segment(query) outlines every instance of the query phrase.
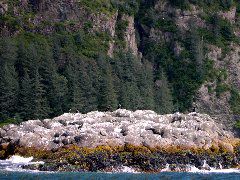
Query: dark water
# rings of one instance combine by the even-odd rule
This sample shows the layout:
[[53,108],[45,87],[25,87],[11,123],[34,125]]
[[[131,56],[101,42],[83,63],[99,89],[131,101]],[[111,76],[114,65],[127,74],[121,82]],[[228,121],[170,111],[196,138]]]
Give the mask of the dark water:
[[1,171],[0,174],[0,179],[3,180],[13,179],[14,180],[23,180],[27,179],[38,180],[56,180],[60,179],[65,180],[73,180],[77,179],[84,180],[125,180],[159,180],[157,179],[164,180],[170,180],[174,179],[179,180],[206,180],[210,179],[217,180],[240,180],[240,174],[238,173],[183,173],[177,173],[167,172],[156,174],[142,174],[120,173],[113,174],[103,173],[40,173],[18,172],[13,172]]

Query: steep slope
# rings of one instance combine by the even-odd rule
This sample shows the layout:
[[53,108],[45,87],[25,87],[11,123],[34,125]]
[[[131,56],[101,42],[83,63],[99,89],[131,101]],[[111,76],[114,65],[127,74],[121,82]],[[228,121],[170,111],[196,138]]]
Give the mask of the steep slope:
[[[2,79],[0,99],[7,97],[11,100],[1,103],[1,120],[19,116],[19,121],[34,118],[41,118],[58,115],[71,109],[86,112],[97,109],[106,110],[110,105],[113,110],[120,104],[125,108],[132,109],[153,109],[160,113],[168,113],[174,111],[192,111],[193,106],[200,112],[214,116],[230,130],[239,119],[240,107],[239,99],[240,77],[239,14],[240,10],[239,3],[234,0],[216,0],[212,1],[202,0],[185,0],[181,1],[163,0],[153,0],[149,1],[139,0],[132,1],[90,0],[55,1],[43,0],[30,0],[12,1],[2,0],[0,6],[1,62],[2,74],[0,73]],[[41,102],[38,108],[39,112],[31,108],[27,101],[21,105],[28,95],[23,93],[27,89],[23,83],[39,88],[29,94],[39,94],[39,100],[32,100]],[[13,84],[8,84],[10,78],[19,80]],[[52,64],[51,68],[46,68],[46,64]],[[39,78],[35,73],[39,71]],[[36,85],[39,80],[41,86]],[[12,58],[3,53],[12,55]],[[103,94],[100,98],[97,94]],[[7,89],[11,89],[10,94]]]
[[143,36],[141,44],[141,49],[146,58],[155,62],[155,65],[165,69],[174,88],[173,93],[179,104],[180,110],[188,109],[190,105],[196,106],[198,111],[214,115],[223,123],[228,127],[232,127],[239,118],[238,102],[239,96],[239,55],[238,51],[239,47],[239,6],[237,2],[231,1],[155,1],[151,8],[145,9],[146,3],[142,5],[142,13],[140,7],[140,14],[138,18],[138,24],[140,32]]

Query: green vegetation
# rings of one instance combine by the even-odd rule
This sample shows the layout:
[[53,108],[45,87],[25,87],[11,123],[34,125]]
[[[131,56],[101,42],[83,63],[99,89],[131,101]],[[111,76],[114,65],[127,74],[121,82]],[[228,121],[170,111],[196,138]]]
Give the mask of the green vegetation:
[[232,88],[231,93],[230,103],[232,111],[233,111],[233,113],[237,115],[240,114],[240,94],[238,90],[234,88]]
[[[104,18],[108,18],[118,11],[115,36],[111,37],[109,32],[97,31],[93,28],[96,24],[83,16],[80,20],[63,19],[57,22],[46,19],[39,23],[32,23],[28,19],[33,19],[37,12],[37,8],[31,7],[19,11],[18,17],[14,13],[13,8],[18,1],[9,1],[9,11],[0,17],[1,25],[9,27],[10,38],[0,37],[0,122],[18,116],[22,120],[57,116],[70,110],[74,111],[87,112],[94,110],[116,109],[119,104],[128,109],[151,109],[161,113],[169,113],[173,111],[189,111],[197,91],[205,81],[217,82],[215,90],[211,86],[208,91],[215,92],[218,97],[223,93],[232,89],[225,82],[227,75],[226,69],[215,69],[213,61],[206,58],[207,44],[212,44],[221,48],[224,56],[229,50],[228,48],[231,42],[240,43],[234,34],[235,25],[224,19],[219,15],[219,11],[228,11],[232,6],[237,5],[237,13],[240,12],[238,3],[234,0],[168,0],[171,6],[185,10],[191,10],[191,4],[199,6],[205,11],[199,16],[206,26],[200,27],[194,16],[188,20],[189,28],[185,32],[177,26],[175,14],[171,12],[160,13],[155,7],[157,0],[142,1],[138,0],[79,0],[78,4],[83,10],[81,15],[98,14],[105,14]],[[125,50],[126,44],[124,37],[128,22],[122,19],[123,14],[134,15],[139,49],[144,56],[141,60]],[[234,112],[239,113],[238,92],[232,91],[231,106]],[[109,41],[114,41],[115,50],[114,58],[110,58],[106,55],[109,49]],[[47,35],[40,31],[46,27],[54,29]],[[10,35],[19,32],[14,36]]]
[[208,15],[210,16],[206,18],[206,22],[207,22],[209,26],[212,26],[212,28],[207,30],[208,29],[200,28],[198,31],[199,35],[206,41],[211,44],[213,44],[223,49],[223,51],[227,52],[228,50],[226,49],[233,40],[234,42],[236,38],[233,32],[233,25],[228,21],[221,18],[217,15]]
[[190,8],[190,3],[194,4],[195,5],[199,5],[197,6],[203,7],[204,10],[206,10],[206,12],[210,10],[225,10],[225,11],[230,9],[233,5],[237,4],[239,2],[236,0],[169,0],[172,5],[181,9],[186,9]]
[[173,32],[173,33],[177,31],[177,27],[175,23],[174,24],[173,20],[169,19],[160,19],[156,22],[155,27],[155,28],[159,28],[161,31],[166,32]]
[[112,15],[117,10],[119,10],[119,12],[131,15],[137,14],[140,3],[140,0],[96,0],[78,0],[79,4],[84,7],[85,7],[85,9],[92,13],[100,13],[100,12],[108,15]]
[[[133,15],[137,14],[140,4],[141,1],[139,0],[111,0],[112,5],[121,12],[126,14]],[[152,0],[150,0],[151,3]]]
[[240,129],[240,121],[237,121],[237,123],[235,125],[236,128]]
[[217,84],[216,88],[215,92],[216,90],[216,96],[219,97],[220,97],[221,94],[230,90],[229,85],[220,83],[218,84]]
[[7,119],[3,121],[0,122],[0,128],[6,125],[11,124],[18,124],[20,121],[14,118],[10,119]]
[[111,14],[116,11],[115,10],[111,3],[111,0],[78,0],[79,4],[89,11],[95,13],[100,13],[100,12],[102,13],[111,15]]
[[[116,109],[119,103],[124,108],[136,110],[137,109],[155,109],[154,94],[154,82],[152,73],[151,64],[144,65],[135,57],[130,53],[120,52],[112,59],[106,56],[106,48],[96,41],[97,38],[101,39],[103,37],[96,33],[96,39],[92,36],[81,31],[74,34],[67,33],[66,31],[61,31],[50,36],[43,36],[31,33],[27,33],[11,38],[0,38],[0,50],[1,54],[0,59],[1,64],[0,83],[0,97],[1,101],[0,112],[0,121],[5,123],[5,119],[14,118],[17,114],[21,120],[34,119],[41,119],[49,117],[53,117],[69,111],[79,111],[84,113],[95,110],[112,110]],[[98,49],[91,46],[98,44]],[[167,110],[170,114],[171,109]]]

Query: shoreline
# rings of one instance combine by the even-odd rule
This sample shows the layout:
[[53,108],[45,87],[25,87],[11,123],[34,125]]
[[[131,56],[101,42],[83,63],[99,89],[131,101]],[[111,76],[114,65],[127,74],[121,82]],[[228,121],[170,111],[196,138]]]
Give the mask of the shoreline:
[[38,165],[27,165],[23,168],[44,171],[52,171],[67,172],[71,171],[82,172],[112,171],[111,167],[118,169],[118,167],[131,167],[137,171],[153,173],[158,172],[166,168],[167,163],[171,171],[187,171],[188,166],[192,166],[197,168],[210,170],[211,167],[221,169],[240,168],[240,139],[234,138],[231,132],[226,131],[215,121],[209,115],[196,113],[183,114],[179,113],[164,115],[159,115],[153,111],[145,110],[130,111],[123,109],[119,109],[113,112],[100,112],[96,111],[85,114],[77,113],[76,114],[66,113],[61,116],[52,119],[38,120],[31,120],[24,122],[19,125],[7,125],[0,129],[0,159],[6,159],[13,155],[19,155],[25,157],[34,157],[34,161],[42,161],[46,163]]
[[83,148],[76,146],[63,147],[53,152],[49,151],[38,150],[33,148],[17,148],[15,154],[22,156],[29,157],[33,156],[35,161],[42,161],[45,163],[36,165],[35,164],[23,166],[25,169],[60,172],[99,172],[97,171],[106,172],[121,171],[121,167],[131,167],[135,172],[158,173],[167,168],[167,171],[176,172],[188,172],[190,166],[202,170],[211,170],[211,168],[220,169],[224,169],[239,168],[240,156],[239,158],[240,146],[238,145],[234,148],[234,152],[229,152],[223,149],[216,151],[200,149],[189,149],[177,147],[161,148],[148,148],[144,146],[139,146],[127,145],[123,147],[118,147],[100,146],[96,148]]

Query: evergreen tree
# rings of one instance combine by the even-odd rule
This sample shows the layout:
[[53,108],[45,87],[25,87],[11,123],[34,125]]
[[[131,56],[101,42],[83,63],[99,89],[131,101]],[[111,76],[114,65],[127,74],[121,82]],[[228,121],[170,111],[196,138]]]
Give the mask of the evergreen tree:
[[141,108],[141,94],[138,86],[139,82],[139,80],[137,77],[140,70],[139,65],[140,67],[140,60],[135,59],[135,58],[129,51],[127,54],[123,52],[120,52],[116,58],[114,66],[114,70],[117,75],[118,82],[117,84],[118,100],[120,104],[121,104],[123,108],[131,109],[135,110]]
[[24,41],[20,41],[17,45],[17,55],[16,70],[17,74],[18,72],[19,81],[21,81],[21,80],[25,75],[25,71],[27,68],[23,63],[26,58],[27,60],[26,54],[27,48],[26,48],[24,43],[22,42]]
[[38,70],[37,70],[34,78],[33,85],[33,104],[34,110],[33,114],[34,118],[36,118],[40,119],[48,117],[50,109],[49,108],[49,104],[48,104],[44,89],[42,84],[41,81],[42,80],[40,75],[39,74]]
[[203,81],[204,75],[204,55],[203,44],[204,46],[203,37],[198,36],[197,28],[196,28],[197,26],[194,20],[195,19],[191,19],[190,25],[191,23],[190,30],[191,28],[190,35],[190,46],[189,48],[192,55],[194,66],[195,64],[196,74],[195,72],[196,80],[199,81],[201,83]]
[[[67,79],[68,85],[67,103],[67,108],[70,109],[76,106],[73,103],[74,95],[75,93],[75,97],[77,93],[75,92],[78,88],[76,87],[80,84],[78,83],[77,82],[79,77],[78,66],[78,65],[75,59],[69,61],[65,72],[65,75]],[[81,109],[77,109],[80,111],[81,111]]]
[[33,103],[33,92],[32,81],[29,76],[27,72],[25,72],[25,76],[24,77],[21,81],[21,86],[19,96],[19,103],[18,107],[19,113],[21,118],[25,120],[32,119],[33,117],[34,110]]
[[88,113],[90,109],[91,111],[96,110],[97,110],[98,103],[97,102],[98,90],[99,92],[100,71],[98,66],[96,60],[92,60],[90,59],[86,68],[86,71],[88,75],[91,87],[91,91],[89,92],[88,90],[89,94],[90,97],[88,98],[89,104],[89,108]]
[[143,109],[154,109],[155,104],[154,101],[154,81],[153,76],[152,65],[146,61],[145,61],[141,67],[138,77],[139,77],[138,84],[140,92],[141,101],[141,105],[140,108]]
[[55,116],[63,113],[67,111],[67,101],[66,96],[68,91],[67,86],[67,79],[63,76],[57,73],[57,66],[54,60],[52,50],[48,43],[45,39],[39,39],[35,44],[37,51],[39,62],[39,73],[42,79],[41,82],[43,85],[43,89],[46,93],[46,97],[48,101],[50,106],[51,116]]
[[38,47],[35,42],[30,42],[27,46],[26,44],[26,49],[23,51],[24,55],[22,59],[22,63],[24,68],[28,70],[29,70],[29,75],[32,79],[33,78],[35,77],[35,73],[38,69],[40,65],[41,59],[40,61],[40,56],[38,56]]
[[17,99],[19,87],[17,79],[17,75],[13,66],[3,65],[5,66],[1,67],[0,84],[0,117],[3,121],[3,119],[13,117],[17,111]]
[[17,102],[17,98],[19,89],[18,78],[17,74],[15,70],[16,54],[16,47],[14,43],[9,39],[5,38],[1,38],[0,41],[0,120],[5,120],[3,119],[14,117],[14,116],[17,111],[17,105],[16,107]]
[[124,82],[122,85],[122,87],[120,93],[120,104],[121,104],[123,108],[134,110],[140,109],[141,105],[141,103],[140,90],[138,88],[136,83],[128,82]]
[[101,77],[99,84],[98,101],[98,109],[101,110],[105,111],[106,110],[113,110],[117,108],[117,99],[114,87],[112,76],[111,67],[108,61],[107,57],[103,56],[104,55],[99,55],[98,60],[97,58],[98,65],[100,69],[100,73]]
[[68,81],[67,81],[66,77],[63,76],[58,74],[59,73],[56,73],[52,75],[48,98],[51,110],[51,116],[56,116],[63,113],[68,111],[67,104],[67,98],[68,90],[67,85]]
[[156,112],[163,114],[172,113],[174,108],[173,105],[173,101],[171,91],[170,92],[168,81],[166,76],[161,69],[158,76],[158,78],[155,82],[155,108]]
[[94,88],[92,87],[92,83],[88,73],[86,69],[87,59],[82,59],[82,57],[76,57],[76,59],[72,59],[72,60],[68,62],[66,73],[68,80],[68,87],[69,91],[68,93],[69,109],[76,110],[81,111],[79,112],[85,113],[90,111],[93,110],[93,105],[97,106],[97,102],[94,99],[96,98],[93,92]]
[[97,110],[98,103],[97,100],[97,90],[93,85],[94,80],[90,78],[90,74],[88,73],[87,72],[86,68],[85,68],[80,71],[80,86],[82,93],[82,99],[83,107],[82,111],[86,113],[87,112],[94,111],[92,110]]
[[73,87],[73,93],[72,97],[71,110],[76,112],[77,111],[84,112],[84,106],[83,102],[84,103],[82,91],[81,90],[79,81],[77,79],[73,81],[75,82],[74,83],[72,89]]
[[98,109],[104,111],[108,109],[111,110],[115,110],[117,107],[117,100],[111,76],[105,75],[103,75],[102,80],[100,82],[100,86],[98,100]]

